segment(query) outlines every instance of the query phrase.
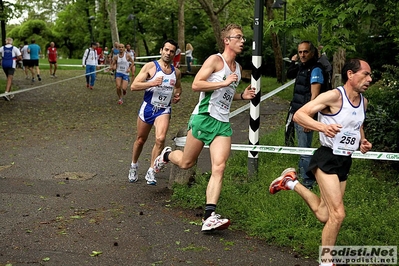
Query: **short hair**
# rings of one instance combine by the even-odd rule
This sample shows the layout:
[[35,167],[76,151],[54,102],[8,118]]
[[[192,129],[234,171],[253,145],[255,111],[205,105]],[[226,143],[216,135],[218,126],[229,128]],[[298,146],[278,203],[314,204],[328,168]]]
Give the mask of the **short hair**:
[[35,39],[32,39],[31,42],[34,43],[36,42]]
[[97,46],[97,43],[96,42],[92,42],[91,45],[92,46]]
[[241,26],[237,24],[232,23],[227,25],[221,30],[221,39],[223,40],[228,37],[228,36],[232,30],[237,29],[242,31],[242,27]]
[[166,43],[170,43],[171,45],[175,46],[175,47],[177,51],[178,45],[178,43],[172,39],[168,39],[170,40],[165,40],[162,45],[162,49],[164,48]]
[[13,39],[9,37],[7,38],[6,39],[6,44],[13,44]]
[[345,84],[348,80],[348,78],[347,71],[351,70],[354,73],[358,72],[361,68],[361,61],[363,61],[363,60],[355,58],[353,59],[349,59],[344,65],[341,72],[342,80],[343,84]]
[[312,53],[313,53],[313,57],[316,58],[320,57],[319,56],[318,53],[318,49],[316,49],[316,48],[311,41],[305,40],[303,41],[301,41],[298,45],[305,43],[309,44],[311,54]]

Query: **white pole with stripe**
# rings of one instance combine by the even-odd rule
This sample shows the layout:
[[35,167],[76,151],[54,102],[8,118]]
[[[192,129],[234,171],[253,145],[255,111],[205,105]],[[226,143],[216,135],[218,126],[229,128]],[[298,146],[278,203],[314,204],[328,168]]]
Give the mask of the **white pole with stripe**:
[[[261,83],[262,49],[263,31],[264,0],[256,0],[254,10],[254,35],[252,47],[253,52],[252,59],[252,65],[251,86],[256,88],[256,94],[255,98],[251,100],[250,107],[249,137],[249,145],[259,145],[260,112],[260,99],[261,91],[260,89]],[[252,176],[257,173],[258,169],[258,151],[248,151],[248,174]]]

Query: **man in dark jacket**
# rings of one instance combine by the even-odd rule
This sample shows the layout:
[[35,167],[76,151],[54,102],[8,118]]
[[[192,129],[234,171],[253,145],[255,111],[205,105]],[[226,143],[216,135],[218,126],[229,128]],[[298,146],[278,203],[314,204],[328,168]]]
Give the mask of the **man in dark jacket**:
[[[317,65],[318,57],[318,52],[315,46],[309,41],[302,41],[298,46],[298,53],[293,56],[291,60],[291,63],[287,71],[287,77],[291,79],[296,78],[294,89],[293,98],[290,105],[290,112],[292,115],[305,104],[316,97],[320,93],[324,81],[322,69]],[[296,123],[294,123],[296,133],[298,141],[298,147],[303,147],[310,148],[312,144],[313,131],[303,127]],[[314,186],[314,180],[310,179],[306,174],[307,168],[308,168],[311,156],[307,155],[301,155],[299,162],[299,172],[304,186],[310,189]]]

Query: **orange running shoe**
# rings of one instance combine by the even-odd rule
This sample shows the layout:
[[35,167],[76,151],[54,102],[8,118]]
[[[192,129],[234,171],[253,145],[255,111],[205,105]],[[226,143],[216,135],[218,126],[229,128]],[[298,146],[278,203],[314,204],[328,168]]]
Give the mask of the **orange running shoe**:
[[297,180],[297,177],[295,168],[287,168],[282,172],[280,177],[277,178],[273,181],[272,182],[269,187],[269,192],[272,194],[274,194],[282,190],[289,190],[289,189],[286,185],[287,181],[293,181]]

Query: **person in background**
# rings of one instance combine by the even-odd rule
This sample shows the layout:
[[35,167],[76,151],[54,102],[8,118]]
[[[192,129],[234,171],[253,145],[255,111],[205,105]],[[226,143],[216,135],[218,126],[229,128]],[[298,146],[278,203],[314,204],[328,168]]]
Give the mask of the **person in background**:
[[96,50],[98,57],[98,65],[100,65],[104,64],[104,56],[103,49],[101,47],[99,42],[97,42],[97,46]]
[[28,73],[30,70],[31,74],[31,78],[34,79],[34,72],[32,64],[31,64],[29,51],[28,42],[26,41],[24,41],[24,45],[22,49],[21,50],[22,57],[24,70],[26,77],[26,79],[29,79]]
[[147,63],[143,66],[131,86],[131,91],[136,91],[145,90],[142,104],[139,110],[137,121],[137,135],[132,150],[132,161],[129,172],[128,178],[131,183],[137,182],[138,178],[138,160],[144,145],[153,126],[155,127],[155,143],[152,150],[151,157],[150,166],[147,171],[145,178],[148,185],[156,185],[155,173],[152,165],[155,159],[161,152],[165,144],[166,135],[168,131],[172,108],[171,103],[179,103],[182,90],[181,85],[181,73],[179,69],[174,68],[172,63],[178,44],[173,40],[165,40],[160,50],[161,57],[159,60]]
[[[47,52],[48,60],[50,68],[49,67],[50,75],[51,77],[56,78],[57,62],[58,56],[57,49],[54,42],[50,42],[50,47],[48,47]],[[53,68],[54,66],[54,70],[53,72]]]
[[125,48],[124,44],[120,43],[119,44],[119,54],[118,56],[113,58],[112,64],[111,67],[115,72],[115,76],[116,90],[118,97],[118,104],[123,104],[123,95],[126,95],[126,92],[129,81],[129,73],[131,72],[134,65],[134,62],[130,54],[131,53],[125,53]]
[[[111,51],[110,54],[110,60],[111,64],[114,58],[115,57],[119,55],[119,47],[118,49],[119,43],[115,41]],[[114,71],[111,71],[111,75],[115,74],[114,73]]]
[[[367,90],[371,83],[371,68],[367,62],[357,59],[351,59],[344,64],[342,71],[342,78],[344,85],[323,93],[299,109],[294,115],[294,121],[305,128],[319,132],[319,138],[321,145],[312,156],[307,173],[310,178],[316,179],[320,189],[320,197],[298,182],[295,169],[290,167],[283,171],[280,177],[276,178],[269,186],[269,191],[272,195],[283,190],[293,190],[302,197],[319,221],[325,224],[322,232],[321,241],[322,247],[333,247],[335,243],[345,216],[344,199],[343,201],[348,176],[352,162],[352,155],[354,151],[360,148],[361,153],[365,153],[372,149],[372,145],[365,137],[363,126],[367,104],[367,99],[363,97],[363,93]],[[330,258],[321,257],[324,261],[319,266],[332,266],[332,263],[326,263]],[[313,119],[318,113],[318,121]]]
[[91,89],[92,90],[95,83],[96,77],[96,69],[98,65],[98,58],[96,50],[97,44],[96,42],[92,42],[90,47],[86,49],[82,58],[82,65],[86,70],[86,87]]
[[[37,44],[36,43],[35,39],[32,39],[31,44],[29,44],[28,49],[29,54],[30,52],[30,57],[32,68],[34,68],[36,71],[36,75],[38,79],[38,81],[41,81],[40,71],[39,64],[39,60],[41,52],[41,49],[39,45]],[[32,80],[33,83],[35,80],[33,75]]]
[[136,68],[134,64],[135,58],[135,52],[132,48],[131,50],[131,46],[130,44],[126,44],[126,53],[130,54],[131,57],[133,61],[133,65],[131,69],[132,78],[134,79]]
[[177,48],[176,54],[173,61],[173,64],[175,68],[180,68],[181,53],[181,49],[179,48]]
[[221,30],[221,37],[224,44],[224,50],[222,54],[218,53],[208,57],[196,75],[192,84],[192,89],[200,93],[198,105],[195,107],[188,124],[188,129],[185,146],[183,151],[177,150],[172,151],[170,147],[165,147],[160,154],[155,160],[153,166],[155,173],[159,172],[169,161],[181,168],[186,169],[192,167],[196,162],[204,146],[209,144],[209,150],[212,164],[211,169],[211,174],[206,191],[206,203],[201,232],[206,232],[227,229],[230,224],[230,219],[221,219],[219,214],[215,213],[222,187],[224,173],[227,161],[229,157],[231,149],[231,137],[233,133],[229,119],[230,107],[233,100],[252,100],[255,96],[255,88],[251,88],[251,85],[247,86],[242,93],[236,91],[241,79],[241,67],[235,60],[238,54],[242,52],[244,48],[245,38],[243,34],[241,26],[234,24],[230,24]]
[[192,45],[190,44],[192,43],[187,43],[186,45],[186,49],[185,54],[187,66],[187,71],[185,71],[189,73],[191,72],[191,68],[193,56],[192,54],[194,49]]
[[[315,99],[320,93],[324,80],[322,69],[316,65],[319,58],[317,49],[315,47],[310,41],[302,41],[298,46],[298,53],[291,57],[291,63],[288,68],[287,73],[287,78],[295,78],[294,90],[289,113],[293,116],[297,110],[311,100]],[[313,135],[313,131],[303,127],[296,123],[294,123],[295,131],[298,142],[298,147],[310,148],[312,145]],[[306,173],[311,157],[310,155],[301,155],[298,164],[300,176],[304,185],[310,189],[314,186],[315,181],[309,178]]]
[[0,49],[0,53],[2,56],[1,64],[4,72],[7,78],[5,93],[4,100],[9,101],[12,99],[14,95],[10,94],[12,86],[13,76],[15,71],[16,65],[17,60],[22,60],[21,52],[20,52],[19,48],[13,46],[13,39],[11,38],[6,38],[6,45],[2,46]]

